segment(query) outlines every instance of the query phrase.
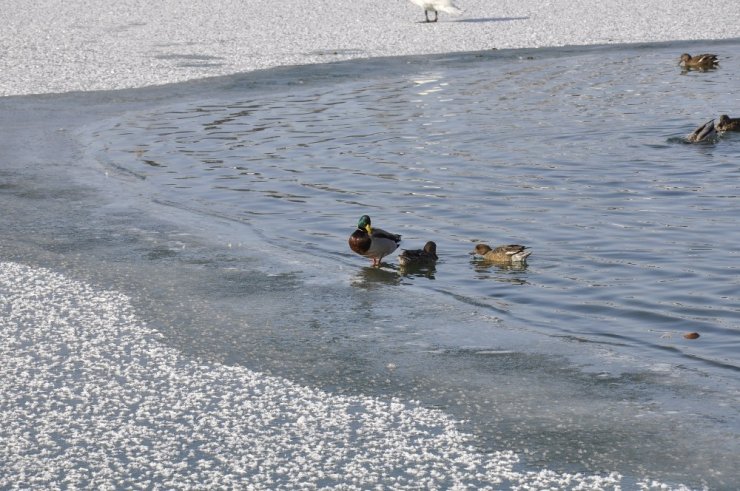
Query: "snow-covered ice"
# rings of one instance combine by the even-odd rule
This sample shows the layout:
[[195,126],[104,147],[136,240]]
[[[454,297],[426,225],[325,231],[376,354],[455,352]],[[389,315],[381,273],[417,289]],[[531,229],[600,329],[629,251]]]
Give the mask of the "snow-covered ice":
[[461,0],[454,2],[465,12],[460,16],[443,15],[437,23],[425,24],[419,7],[406,0],[328,0],[314,1],[202,0],[145,2],[138,0],[94,0],[78,1],[38,0],[3,8],[0,35],[0,95],[115,89],[156,85],[280,66],[329,62],[357,58],[532,47],[704,39],[740,38],[740,9],[736,0],[649,2],[637,0],[547,0]]
[[48,270],[4,261],[0,265],[0,413],[4,425],[0,429],[0,489],[79,488],[98,489],[131,488],[206,489],[243,487],[253,489],[338,487],[344,489],[394,488],[453,489],[510,487],[514,489],[617,489],[624,478],[615,472],[599,476],[523,470],[513,452],[478,453],[458,423],[440,411],[427,409],[406,401],[334,395],[238,367],[192,359],[161,343],[157,332],[142,324],[125,295],[112,291],[101,291]]

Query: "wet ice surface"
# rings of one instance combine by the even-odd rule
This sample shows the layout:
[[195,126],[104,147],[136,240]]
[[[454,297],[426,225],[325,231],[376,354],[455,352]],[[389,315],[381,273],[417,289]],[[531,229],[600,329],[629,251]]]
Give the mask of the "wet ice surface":
[[161,343],[160,336],[142,324],[125,295],[93,288],[44,269],[0,262],[0,328],[3,336],[0,345],[0,415],[3,419],[0,484],[3,488],[49,487],[118,488],[124,487],[213,488],[249,485],[263,490],[284,487],[341,487],[345,489],[366,489],[377,486],[412,489],[518,487],[540,489],[544,487],[595,489],[619,486],[623,478],[615,473],[603,476],[522,471],[513,452],[478,453],[453,419],[441,412],[396,399],[336,396],[244,369],[188,358]]

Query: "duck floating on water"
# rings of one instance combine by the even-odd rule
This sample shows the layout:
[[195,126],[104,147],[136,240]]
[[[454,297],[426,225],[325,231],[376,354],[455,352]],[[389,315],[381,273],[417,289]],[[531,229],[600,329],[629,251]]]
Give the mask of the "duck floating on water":
[[525,246],[513,244],[500,246],[492,248],[486,244],[478,244],[472,253],[482,257],[486,261],[503,264],[512,263],[523,263],[532,252],[525,247]]
[[371,227],[371,218],[367,215],[363,215],[358,222],[357,228],[347,240],[351,250],[358,254],[372,259],[374,267],[379,267],[382,258],[394,252],[398,247],[401,241],[401,235],[390,233],[378,228]]
[[[427,23],[433,22],[437,22],[438,18],[438,12],[440,11],[458,16],[462,11],[449,0],[409,0],[414,4],[424,9],[425,17]],[[429,12],[434,12],[434,20],[429,19]]]
[[730,118],[727,114],[722,114],[715,125],[715,129],[720,132],[731,131],[740,131],[740,118]]
[[710,68],[714,68],[719,62],[716,55],[712,54],[700,54],[692,57],[689,53],[683,53],[680,58],[679,65],[685,68],[699,68],[703,69]]
[[438,259],[436,252],[436,243],[432,241],[427,241],[423,248],[424,249],[410,250],[404,250],[398,257],[399,264],[404,267],[413,266],[420,266],[433,265]]

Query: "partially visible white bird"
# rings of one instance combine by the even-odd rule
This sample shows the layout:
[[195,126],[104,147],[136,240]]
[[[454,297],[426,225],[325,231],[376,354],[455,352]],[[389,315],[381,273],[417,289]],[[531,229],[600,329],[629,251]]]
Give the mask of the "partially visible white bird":
[[[426,22],[437,22],[438,18],[438,11],[440,11],[458,16],[462,11],[452,3],[452,0],[409,0],[424,9]],[[434,19],[430,21],[428,13],[430,12],[434,12]]]

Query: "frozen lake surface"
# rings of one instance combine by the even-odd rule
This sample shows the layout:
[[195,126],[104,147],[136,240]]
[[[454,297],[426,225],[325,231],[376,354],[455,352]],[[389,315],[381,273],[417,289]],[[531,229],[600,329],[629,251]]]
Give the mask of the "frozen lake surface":
[[[540,485],[632,486],[653,480],[692,487],[726,488],[737,482],[740,323],[739,134],[727,134],[711,144],[687,145],[682,138],[699,124],[722,113],[739,116],[737,42],[487,52],[297,67],[152,89],[4,99],[0,123],[6,135],[0,165],[1,259],[28,265],[5,264],[0,289],[3,310],[3,410],[8,421],[5,484],[27,475],[28,484],[121,482],[187,486],[249,481],[267,487],[305,480],[319,486],[349,485],[514,487],[543,480]],[[378,227],[403,235],[402,247],[415,249],[434,239],[441,259],[435,268],[407,273],[390,257],[379,270],[349,250],[345,241],[365,212]],[[478,263],[468,254],[477,242],[526,244],[534,251],[526,268],[501,268]],[[683,51],[719,53],[722,66],[709,72],[682,72],[676,62]],[[43,458],[58,458],[58,468],[44,470]]]

